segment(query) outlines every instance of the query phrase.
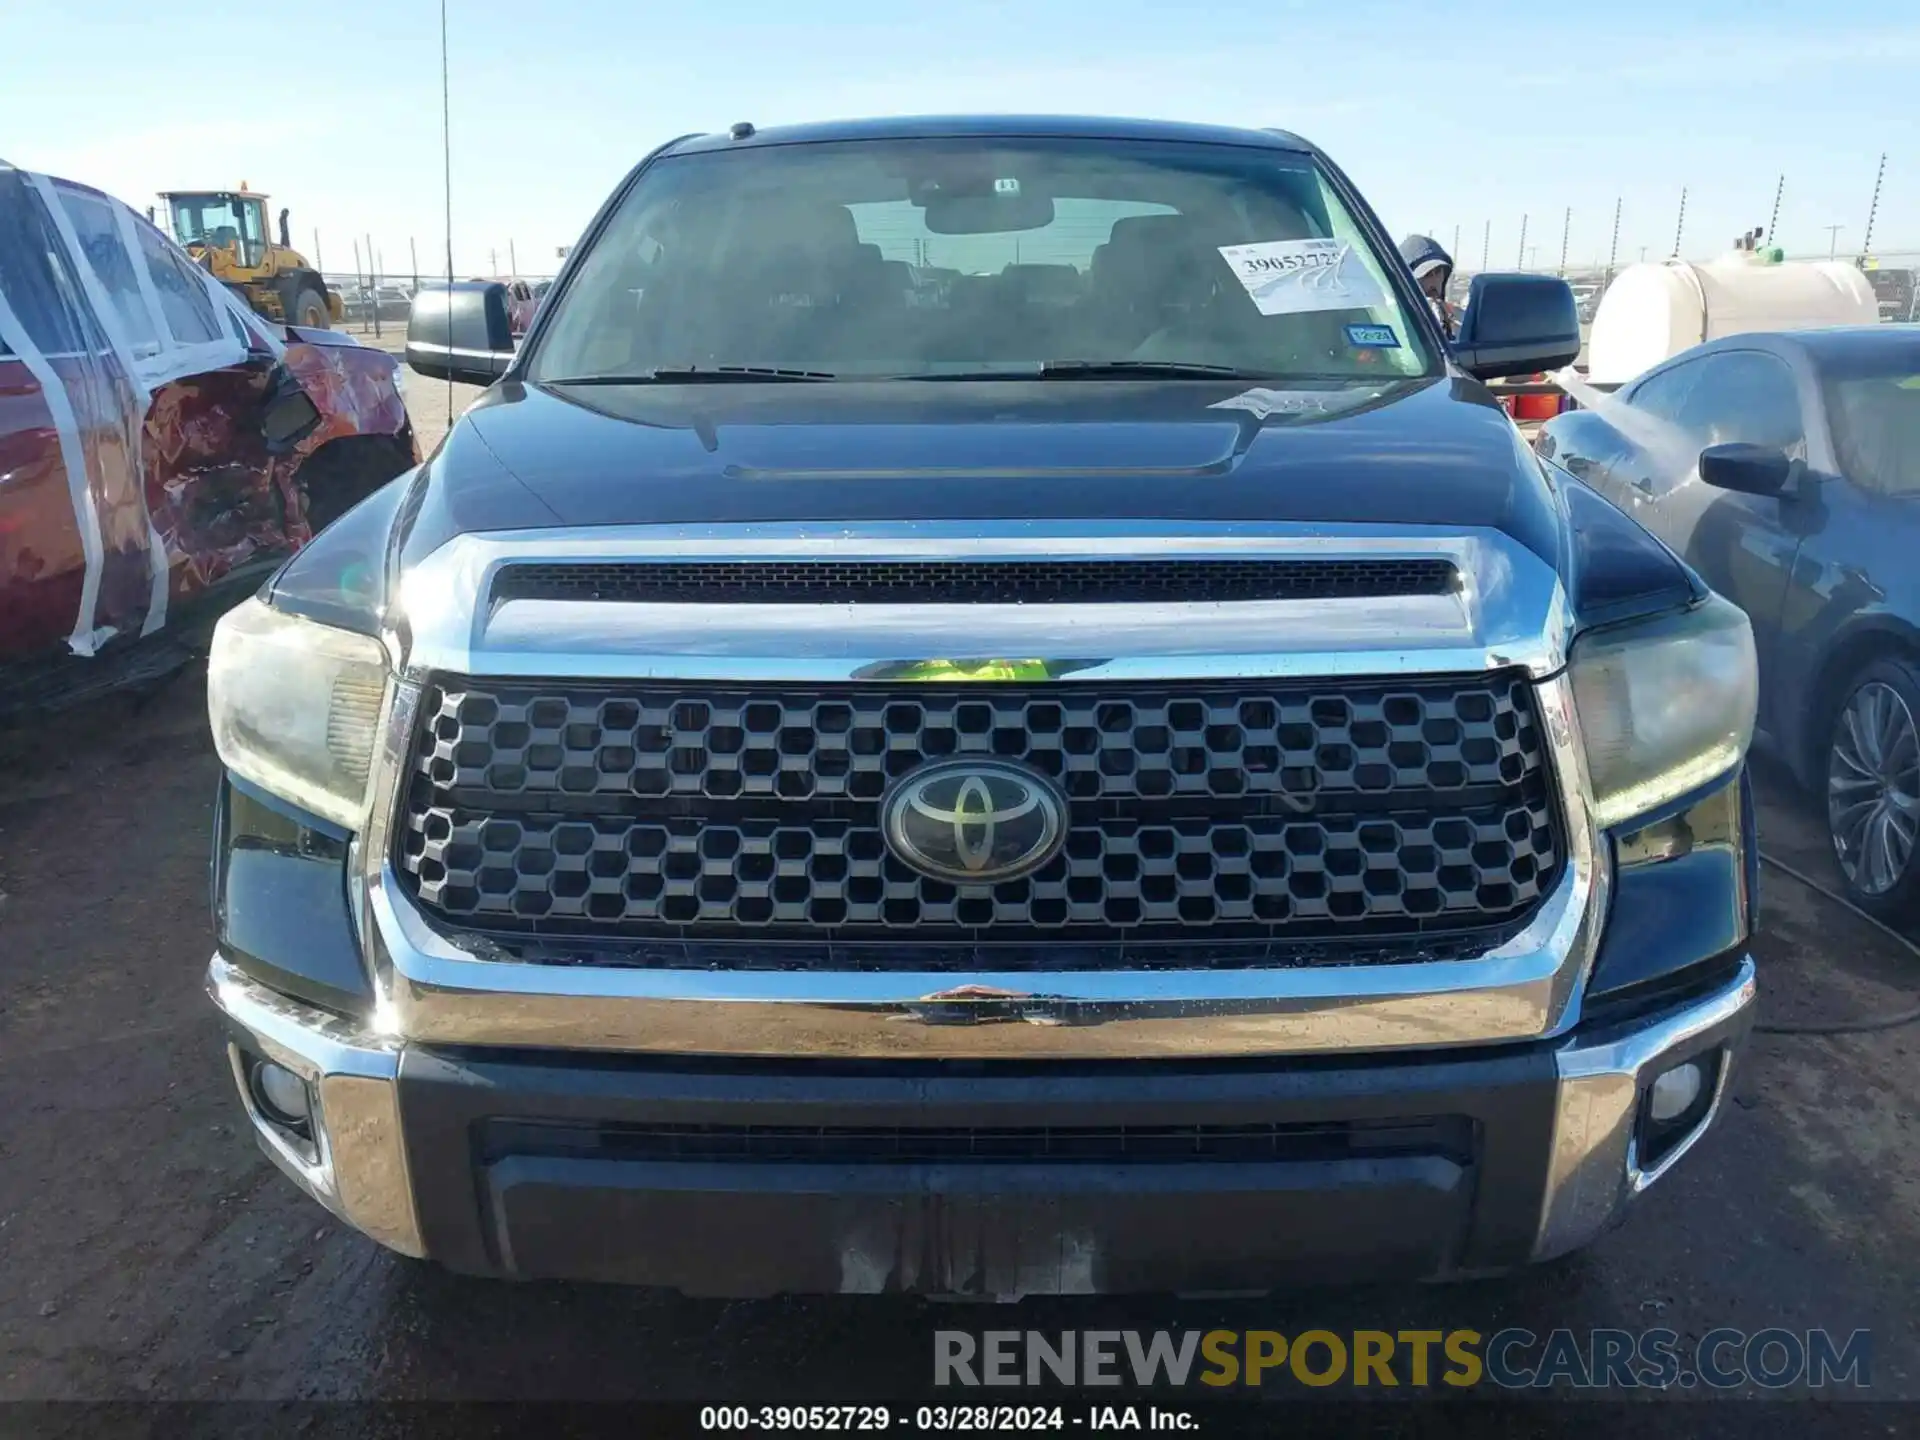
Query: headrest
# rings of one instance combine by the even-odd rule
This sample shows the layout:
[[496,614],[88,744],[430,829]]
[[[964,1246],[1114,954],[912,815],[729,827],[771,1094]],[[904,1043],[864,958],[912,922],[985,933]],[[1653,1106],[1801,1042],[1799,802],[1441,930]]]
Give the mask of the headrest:
[[1179,243],[1190,235],[1193,227],[1189,217],[1176,214],[1126,217],[1115,221],[1111,230],[1109,243],[1118,249],[1135,249]]
[[859,244],[857,228],[850,212],[841,203],[816,206],[796,207],[781,212],[774,223],[783,243],[797,249],[814,253],[851,250]]
[[1081,289],[1081,273],[1071,264],[1032,263],[1008,265],[1001,273],[1001,283],[1010,290],[1030,300],[1066,302],[1078,297]]

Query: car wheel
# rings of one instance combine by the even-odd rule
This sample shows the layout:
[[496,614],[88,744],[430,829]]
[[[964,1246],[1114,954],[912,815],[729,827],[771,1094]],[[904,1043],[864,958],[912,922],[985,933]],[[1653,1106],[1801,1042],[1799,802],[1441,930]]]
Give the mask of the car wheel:
[[1920,675],[1907,663],[1884,659],[1869,666],[1855,677],[1832,717],[1826,756],[1828,825],[1832,847],[1851,899],[1863,909],[1883,920],[1904,921],[1920,916]]
[[331,316],[323,293],[306,286],[298,291],[290,311],[292,324],[314,329],[328,329],[331,325]]

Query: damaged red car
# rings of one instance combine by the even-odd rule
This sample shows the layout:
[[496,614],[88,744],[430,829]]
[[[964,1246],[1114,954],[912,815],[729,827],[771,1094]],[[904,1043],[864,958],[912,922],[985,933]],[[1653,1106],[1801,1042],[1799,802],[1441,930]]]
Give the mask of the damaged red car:
[[0,714],[50,708],[100,690],[166,673],[189,658],[210,621],[340,513],[420,460],[398,383],[398,360],[340,333],[289,327],[254,314],[144,218],[100,190],[0,164]]

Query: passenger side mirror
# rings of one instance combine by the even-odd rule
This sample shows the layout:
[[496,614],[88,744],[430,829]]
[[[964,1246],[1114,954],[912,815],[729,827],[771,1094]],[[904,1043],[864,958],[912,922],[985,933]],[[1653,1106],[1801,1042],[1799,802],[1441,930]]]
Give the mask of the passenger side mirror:
[[1699,455],[1699,475],[1705,483],[1729,491],[1760,496],[1779,496],[1789,488],[1793,475],[1794,465],[1787,455],[1777,448],[1745,443],[1726,443],[1707,447]]
[[464,281],[423,287],[411,300],[405,356],[410,367],[424,376],[486,386],[501,376],[515,358],[506,284],[495,281]]
[[1484,273],[1473,277],[1453,356],[1462,369],[1482,380],[1557,369],[1576,360],[1582,345],[1577,309],[1570,285],[1555,277],[1514,273]]

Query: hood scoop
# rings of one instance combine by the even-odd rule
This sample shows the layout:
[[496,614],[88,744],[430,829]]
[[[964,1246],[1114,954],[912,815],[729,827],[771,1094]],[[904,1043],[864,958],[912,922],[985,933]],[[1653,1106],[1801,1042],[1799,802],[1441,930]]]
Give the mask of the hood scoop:
[[1130,559],[836,560],[692,561],[654,560],[511,563],[498,570],[491,587],[491,601],[591,601],[691,604],[1104,604],[1313,600],[1445,594],[1457,585],[1456,565],[1446,558],[1396,557],[1373,559]]

